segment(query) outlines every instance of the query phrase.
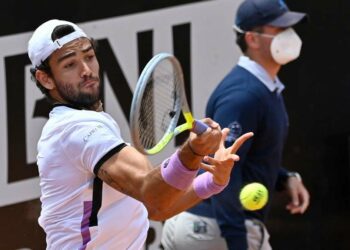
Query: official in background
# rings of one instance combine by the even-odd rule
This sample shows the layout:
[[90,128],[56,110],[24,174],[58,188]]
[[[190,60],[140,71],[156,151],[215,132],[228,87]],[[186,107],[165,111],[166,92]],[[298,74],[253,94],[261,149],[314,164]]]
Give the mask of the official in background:
[[[306,18],[306,14],[289,10],[283,0],[244,0],[238,8],[233,28],[236,33],[236,42],[243,53],[237,64],[218,85],[210,97],[206,110],[206,115],[217,121],[223,127],[227,127],[231,129],[225,143],[229,146],[242,134],[248,131],[254,132],[255,136],[242,147],[238,153],[241,159],[232,173],[229,185],[222,193],[213,196],[193,208],[166,221],[162,237],[162,244],[166,250],[173,249],[181,250],[194,249],[267,250],[271,249],[269,241],[269,234],[264,224],[272,197],[275,190],[282,191],[289,195],[290,201],[286,207],[292,214],[301,214],[305,212],[309,204],[309,194],[298,173],[289,171],[281,166],[283,148],[287,135],[289,123],[282,93],[285,87],[277,76],[282,66],[298,58],[301,49],[302,41],[292,27]],[[239,192],[244,185],[253,182],[260,182],[268,188],[270,196],[267,206],[258,211],[245,211],[242,207],[239,200]]]

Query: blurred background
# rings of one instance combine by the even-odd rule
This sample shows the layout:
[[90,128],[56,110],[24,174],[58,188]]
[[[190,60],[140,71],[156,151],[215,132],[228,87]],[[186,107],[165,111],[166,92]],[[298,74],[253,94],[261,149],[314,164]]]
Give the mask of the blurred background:
[[[48,19],[57,18],[75,22],[99,42],[98,55],[100,59],[105,108],[119,123],[125,139],[129,142],[128,119],[132,95],[139,73],[152,55],[162,51],[174,53],[184,66],[187,92],[195,117],[203,117],[205,105],[211,91],[237,61],[240,53],[234,42],[232,26],[236,9],[241,0],[186,1],[182,0],[138,0],[120,1],[64,0],[57,2],[38,0],[14,0],[2,2],[0,19],[0,220],[3,225],[0,229],[0,249],[45,249],[45,236],[37,222],[40,211],[40,194],[38,174],[36,167],[36,142],[50,110],[48,105],[29,77],[30,63],[26,53],[27,42],[33,30],[40,24]],[[299,171],[311,194],[311,206],[303,216],[291,216],[284,208],[285,204],[277,194],[274,198],[272,209],[267,224],[271,234],[271,242],[274,249],[308,250],[317,249],[350,249],[350,239],[347,235],[350,218],[350,137],[350,72],[349,68],[350,45],[350,2],[346,0],[309,0],[297,1],[285,0],[291,10],[307,12],[310,18],[307,25],[298,25],[296,29],[303,41],[302,55],[299,59],[283,67],[279,76],[286,86],[284,94],[290,120],[290,132],[284,155],[284,165],[289,169]],[[158,249],[162,223],[152,222],[145,249]],[[175,148],[175,144],[170,146],[163,154],[151,159],[155,163]]]

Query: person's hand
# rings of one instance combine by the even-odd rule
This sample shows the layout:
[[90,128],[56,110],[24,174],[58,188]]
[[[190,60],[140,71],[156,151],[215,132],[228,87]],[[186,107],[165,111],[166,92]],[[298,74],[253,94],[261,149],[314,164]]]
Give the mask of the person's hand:
[[192,133],[190,134],[190,138],[188,142],[189,146],[193,153],[197,155],[204,156],[211,154],[213,154],[218,150],[222,136],[221,128],[220,127],[218,123],[209,118],[206,118],[201,121],[205,123],[209,126],[208,127],[207,130],[203,133],[199,135]]
[[286,182],[286,191],[289,196],[290,196],[290,202],[286,205],[286,209],[292,214],[296,214],[298,213],[303,214],[309,206],[309,202],[310,198],[309,193],[303,184],[302,181],[295,177],[289,177]]
[[213,174],[213,179],[216,184],[221,185],[226,185],[229,181],[232,170],[235,162],[239,160],[239,156],[236,153],[243,143],[247,140],[253,136],[253,133],[251,132],[244,134],[238,138],[232,146],[225,148],[224,143],[229,131],[228,127],[222,130],[222,136],[220,145],[213,158],[208,156],[204,157],[204,161],[209,164],[202,163],[201,168]]

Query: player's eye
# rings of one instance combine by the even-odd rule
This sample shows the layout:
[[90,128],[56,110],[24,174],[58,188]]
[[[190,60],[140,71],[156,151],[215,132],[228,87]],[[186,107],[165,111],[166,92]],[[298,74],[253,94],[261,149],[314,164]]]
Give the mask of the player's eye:
[[87,55],[87,57],[86,57],[88,61],[92,61],[90,60],[94,59],[95,55],[91,54],[92,55]]
[[74,67],[75,63],[74,62],[70,62],[66,64],[65,63],[64,68],[68,69]]

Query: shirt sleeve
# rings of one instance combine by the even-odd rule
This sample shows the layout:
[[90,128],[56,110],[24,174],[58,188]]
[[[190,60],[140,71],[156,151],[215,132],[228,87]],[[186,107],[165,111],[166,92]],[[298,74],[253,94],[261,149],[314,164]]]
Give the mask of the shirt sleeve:
[[281,191],[285,190],[285,184],[288,178],[288,170],[282,167],[280,167],[278,173],[275,189],[277,190],[275,191]]
[[124,142],[119,133],[119,128],[115,129],[108,124],[100,121],[84,121],[73,125],[68,128],[66,128],[61,139],[61,146],[62,146],[66,156],[73,162],[75,166],[82,168],[84,171],[88,171],[94,174],[94,168],[101,158],[103,157],[114,148],[121,144],[125,143]]

